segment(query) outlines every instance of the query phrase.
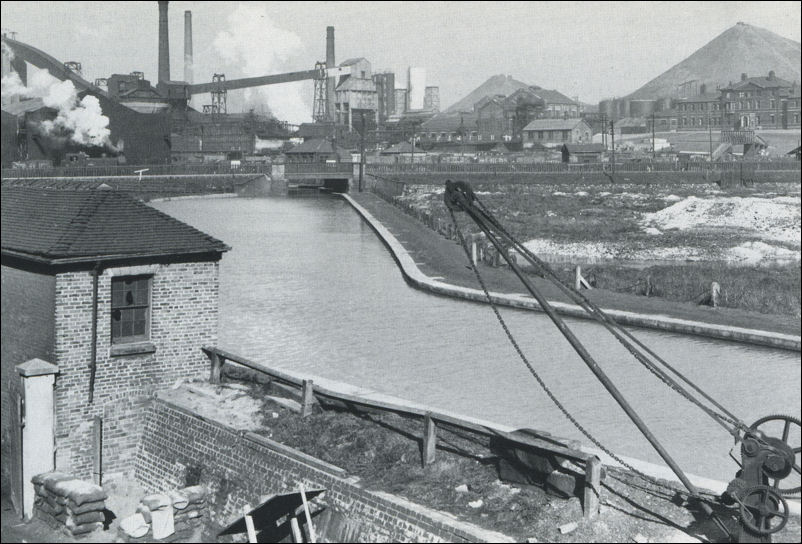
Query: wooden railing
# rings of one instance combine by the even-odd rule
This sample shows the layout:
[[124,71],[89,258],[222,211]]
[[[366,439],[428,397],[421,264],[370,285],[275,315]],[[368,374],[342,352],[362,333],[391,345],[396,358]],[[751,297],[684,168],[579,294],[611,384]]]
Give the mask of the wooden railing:
[[[577,163],[548,162],[544,163],[490,163],[444,164],[429,163],[413,164],[366,164],[366,172],[370,174],[389,175],[439,174],[483,174],[487,175],[502,174],[564,174],[612,172],[613,168],[610,163]],[[711,165],[708,161],[657,162],[625,162],[615,163],[615,173],[658,172],[678,172],[683,171],[704,172],[710,169],[717,171],[729,171],[749,168],[758,171],[800,171],[800,161],[790,160],[767,160],[763,161],[745,161],[715,162]]]
[[266,174],[271,174],[271,164],[259,163],[243,163],[239,166],[233,166],[228,162],[216,163],[146,165],[71,166],[38,168],[3,168],[1,174],[2,178],[38,178],[61,177],[100,177],[139,176],[138,171],[145,170],[142,176],[208,175],[247,174],[255,173]]
[[284,165],[285,174],[314,174],[343,173],[352,174],[354,168],[353,163],[348,162],[328,163],[293,163],[289,162]]
[[264,374],[280,383],[296,387],[301,395],[302,415],[311,413],[311,404],[317,396],[351,405],[366,407],[374,410],[421,418],[424,423],[422,458],[424,465],[434,461],[436,456],[437,424],[444,424],[489,437],[499,437],[516,444],[550,452],[584,464],[585,470],[585,479],[583,497],[584,517],[590,518],[595,516],[599,508],[601,473],[601,463],[598,457],[567,445],[566,441],[544,433],[538,437],[504,431],[494,427],[433,411],[376,399],[370,399],[329,389],[313,383],[313,381],[297,377],[215,347],[206,346],[201,348],[210,360],[210,383],[219,384],[221,380],[223,364],[234,363]]

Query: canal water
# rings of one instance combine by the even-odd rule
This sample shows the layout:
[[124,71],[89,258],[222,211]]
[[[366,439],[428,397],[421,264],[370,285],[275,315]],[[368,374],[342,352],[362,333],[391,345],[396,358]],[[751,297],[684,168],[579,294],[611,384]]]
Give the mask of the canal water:
[[[509,344],[489,306],[431,295],[408,287],[386,247],[344,200],[327,197],[198,199],[157,202],[153,206],[220,239],[234,248],[222,258],[220,270],[221,321],[219,347],[269,365],[302,371],[375,389],[395,396],[513,426],[543,430],[590,445],[538,387]],[[749,424],[761,416],[778,413],[800,417],[800,357],[798,353],[637,329],[633,333]],[[720,426],[641,367],[608,332],[588,321],[568,320],[570,326],[687,472],[722,480],[732,479],[737,466],[727,457],[733,440]],[[623,455],[660,463],[660,459],[544,314],[515,310],[502,310],[517,340],[542,377],[573,415],[611,450]]]

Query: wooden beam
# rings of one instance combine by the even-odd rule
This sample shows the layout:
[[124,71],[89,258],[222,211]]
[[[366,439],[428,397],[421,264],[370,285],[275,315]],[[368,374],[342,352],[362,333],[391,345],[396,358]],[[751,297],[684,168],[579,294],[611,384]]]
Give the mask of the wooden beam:
[[[331,390],[316,384],[313,391],[316,396],[401,414],[423,417],[428,413],[433,421],[453,425],[459,428],[470,430],[486,436],[498,436],[520,444],[542,449],[573,459],[584,461],[588,460],[592,455],[566,445],[565,441],[549,435],[545,433],[538,437],[523,435],[519,433],[511,433],[449,415],[408,406],[401,405],[378,399],[370,399],[363,397]],[[303,387],[303,379],[282,372],[226,351],[213,347],[203,347],[203,351],[211,358],[213,354],[218,354],[222,360],[233,362],[264,373],[281,382]]]
[[210,384],[221,384],[221,371],[224,360],[222,356],[218,353],[213,351],[208,353],[210,360],[211,364],[210,373]]
[[424,418],[424,431],[422,453],[422,463],[424,467],[434,462],[436,457],[436,425],[430,412],[427,412]]
[[587,519],[593,519],[599,514],[601,483],[601,472],[602,464],[598,457],[592,456],[586,462],[583,501],[583,516]]
[[301,404],[301,417],[306,417],[312,414],[313,408],[315,401],[313,380],[303,380],[303,386]]

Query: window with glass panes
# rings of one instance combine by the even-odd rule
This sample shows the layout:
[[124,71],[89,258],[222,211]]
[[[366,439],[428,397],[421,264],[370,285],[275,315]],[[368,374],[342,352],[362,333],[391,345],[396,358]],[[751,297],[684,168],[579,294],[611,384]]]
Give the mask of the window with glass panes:
[[112,338],[112,343],[125,343],[149,340],[150,314],[149,310],[150,302],[150,294],[151,276],[146,276],[112,277],[112,299],[111,308],[112,320],[111,324]]

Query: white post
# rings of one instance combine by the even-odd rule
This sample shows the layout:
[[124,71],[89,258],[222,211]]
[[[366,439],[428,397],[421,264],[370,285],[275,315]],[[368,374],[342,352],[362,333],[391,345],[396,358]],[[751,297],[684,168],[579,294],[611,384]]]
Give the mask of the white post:
[[578,292],[581,288],[581,278],[582,280],[581,271],[581,267],[577,264],[575,271],[575,288]]
[[473,265],[476,266],[477,264],[477,244],[475,236],[472,237],[471,252],[471,260]]
[[22,491],[23,515],[27,518],[32,517],[35,493],[31,479],[35,475],[55,470],[54,393],[54,379],[59,370],[57,366],[40,359],[32,359],[15,367],[22,381],[23,407],[18,424],[22,426]]

